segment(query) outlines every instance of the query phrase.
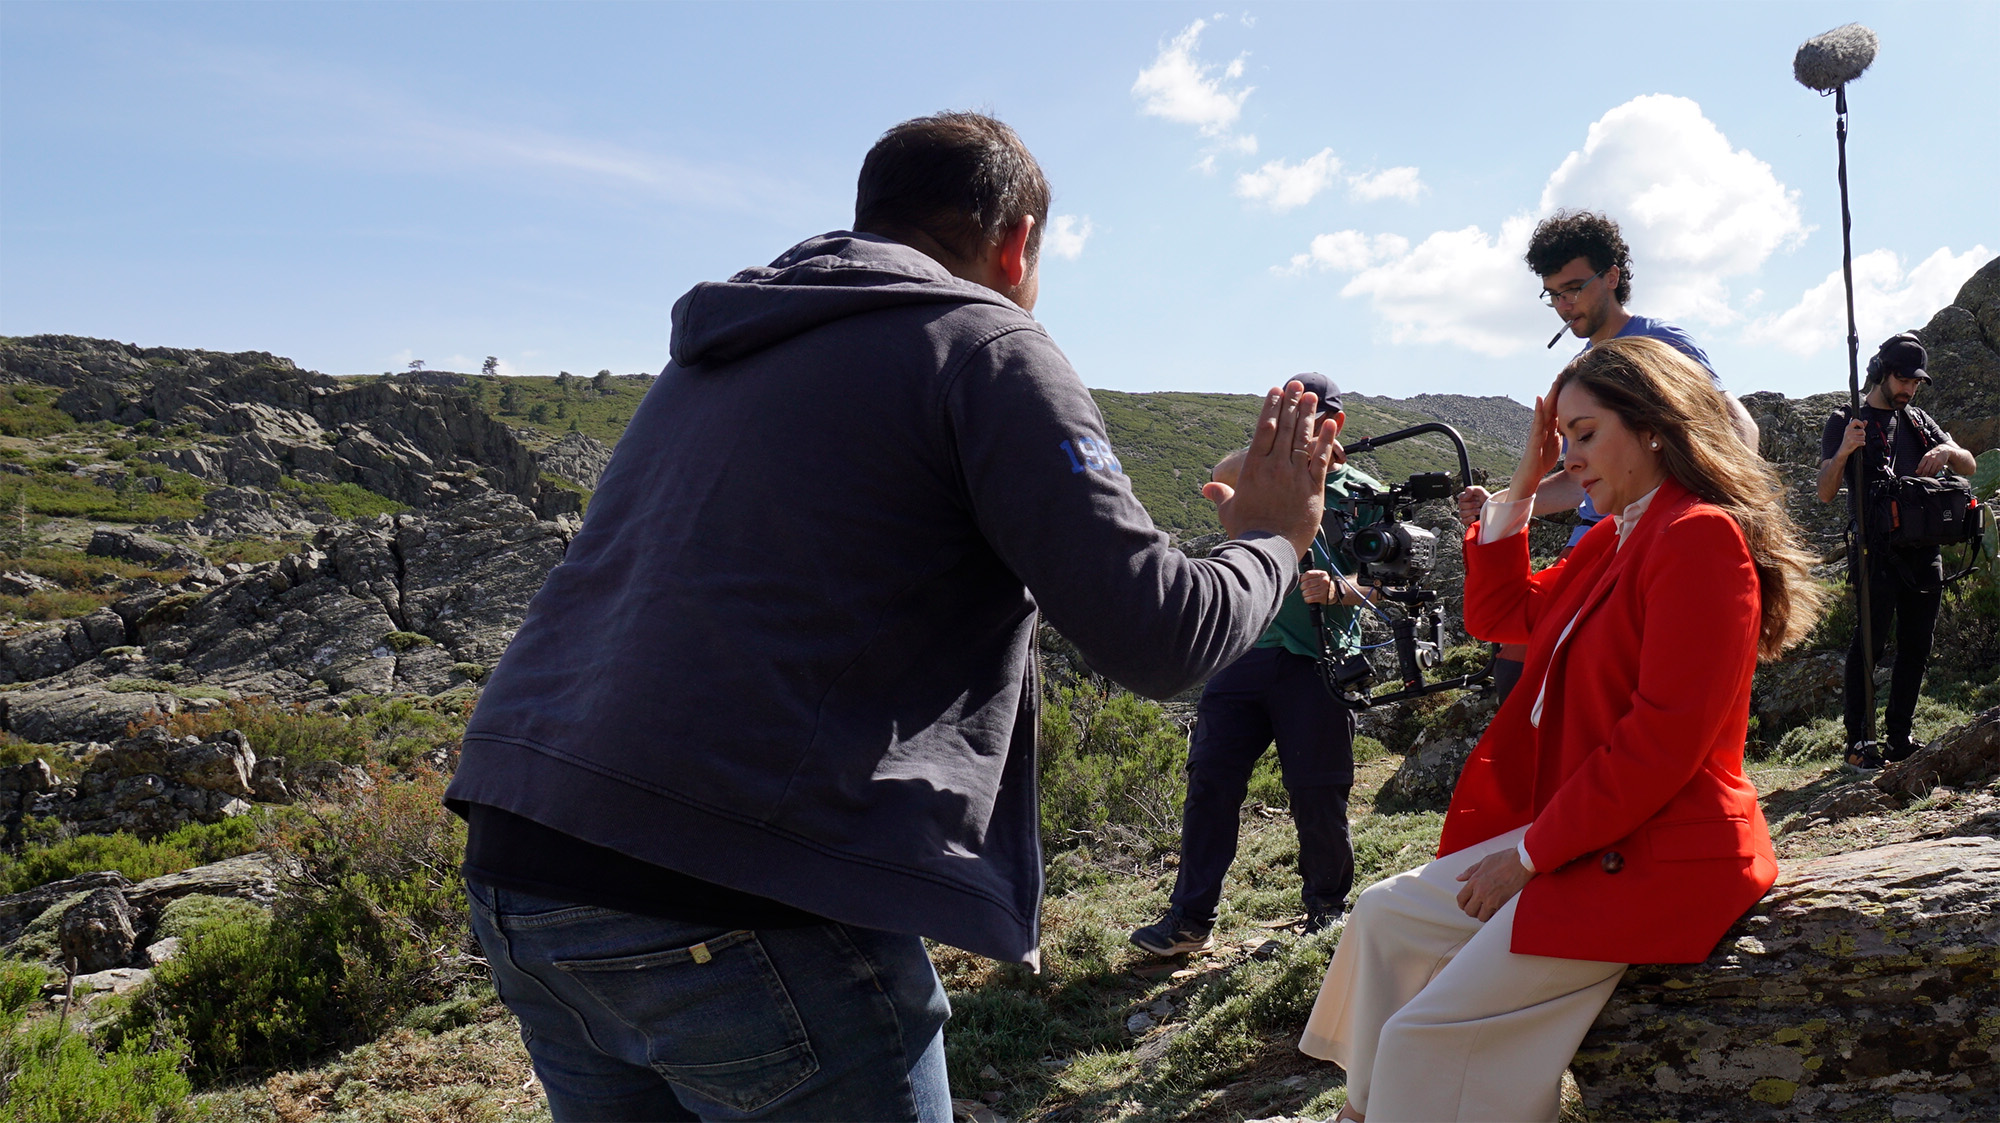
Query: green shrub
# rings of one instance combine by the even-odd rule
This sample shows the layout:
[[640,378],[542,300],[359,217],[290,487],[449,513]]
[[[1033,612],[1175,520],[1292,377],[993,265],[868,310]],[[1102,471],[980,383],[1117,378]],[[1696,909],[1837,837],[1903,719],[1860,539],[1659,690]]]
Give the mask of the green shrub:
[[370,519],[383,514],[397,514],[411,510],[407,505],[374,492],[358,484],[345,482],[339,483],[305,482],[289,476],[281,476],[279,482],[281,489],[344,520]]
[[0,855],[0,893],[20,892],[53,881],[101,870],[116,870],[136,882],[246,853],[257,848],[257,823],[246,815],[211,824],[190,823],[150,842],[125,833],[106,835],[87,834],[24,847],[20,854]]
[[399,653],[408,651],[421,647],[433,646],[435,642],[432,638],[422,633],[398,630],[386,634],[382,641],[384,645]]
[[33,465],[36,471],[0,492],[0,505],[11,509],[17,501],[31,511],[45,515],[142,524],[160,519],[191,519],[203,514],[207,487],[197,477],[147,464],[134,469],[132,477],[151,477],[162,481],[157,492],[134,486],[117,487],[94,474],[76,475],[63,458],[48,458]]
[[341,807],[295,816],[276,825],[269,836],[295,877],[294,890],[270,917],[240,911],[189,920],[182,953],[159,968],[152,986],[121,1016],[116,1033],[127,1040],[162,1034],[186,1040],[195,1079],[211,1083],[303,1064],[333,1050],[371,1038],[415,1008],[443,1001],[468,974],[470,946],[458,866],[463,857],[463,826],[440,805],[445,779],[425,770],[406,783],[378,771],[375,785]]
[[14,384],[0,389],[0,434],[13,437],[35,438],[73,430],[77,427],[74,418],[54,406],[60,392],[54,387],[37,384]]
[[163,908],[156,929],[155,939],[180,938],[185,941],[195,938],[198,932],[212,925],[268,916],[268,909],[253,902],[239,898],[196,894],[174,899]]
[[1041,715],[1039,768],[1042,832],[1045,846],[1054,851],[1085,838],[1132,831],[1159,839],[1178,832],[1187,757],[1185,732],[1158,705],[1131,694],[1082,684],[1045,690]]
[[50,977],[47,967],[40,963],[11,959],[0,959],[0,1024],[17,1014],[40,996]]
[[6,1037],[0,1047],[0,1079],[5,1081],[4,1099],[0,1099],[0,1123],[165,1123],[194,1118],[190,1082],[181,1072],[185,1052],[178,1041],[129,1039],[121,1045],[101,1053],[80,1033],[48,1017]]

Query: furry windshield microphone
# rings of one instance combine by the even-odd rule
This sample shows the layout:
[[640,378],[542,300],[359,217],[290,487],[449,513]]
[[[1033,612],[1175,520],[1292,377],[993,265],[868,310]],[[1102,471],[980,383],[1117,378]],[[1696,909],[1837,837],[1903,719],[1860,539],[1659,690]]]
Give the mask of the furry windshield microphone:
[[1859,77],[1873,61],[1878,49],[1878,39],[1870,29],[1858,23],[1851,23],[1809,39],[1798,48],[1794,61],[1795,79],[1806,87],[1825,92],[1830,92]]

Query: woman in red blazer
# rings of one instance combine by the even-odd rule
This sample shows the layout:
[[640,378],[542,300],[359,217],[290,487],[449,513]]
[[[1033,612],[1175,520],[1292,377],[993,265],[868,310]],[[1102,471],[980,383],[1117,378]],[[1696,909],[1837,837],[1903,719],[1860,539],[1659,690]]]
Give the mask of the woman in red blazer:
[[[1777,876],[1768,829],[1742,765],[1752,675],[1759,657],[1772,658],[1809,631],[1820,604],[1774,471],[1734,435],[1726,402],[1704,370],[1659,341],[1633,337],[1600,344],[1572,361],[1536,406],[1535,428],[1511,489],[1489,499],[1477,488],[1461,497],[1461,512],[1481,511],[1465,536],[1467,632],[1486,641],[1528,644],[1524,674],[1464,766],[1444,823],[1437,861],[1374,885],[1357,900],[1300,1047],[1348,1069],[1348,1120],[1555,1119],[1560,1075],[1629,962],[1698,962]],[[1525,529],[1535,487],[1557,461],[1565,439],[1564,466],[1608,517],[1562,563],[1532,574]]]

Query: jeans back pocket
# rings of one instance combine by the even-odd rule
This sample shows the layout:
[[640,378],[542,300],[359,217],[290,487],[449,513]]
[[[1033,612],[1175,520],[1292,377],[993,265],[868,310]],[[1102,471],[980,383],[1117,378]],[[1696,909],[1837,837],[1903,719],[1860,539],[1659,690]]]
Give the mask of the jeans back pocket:
[[805,1081],[819,1066],[794,1003],[754,932],[740,929],[696,945],[625,957],[555,961],[552,965],[569,975],[609,1012],[646,1038],[650,1064],[668,1080],[737,1111],[755,1112]]

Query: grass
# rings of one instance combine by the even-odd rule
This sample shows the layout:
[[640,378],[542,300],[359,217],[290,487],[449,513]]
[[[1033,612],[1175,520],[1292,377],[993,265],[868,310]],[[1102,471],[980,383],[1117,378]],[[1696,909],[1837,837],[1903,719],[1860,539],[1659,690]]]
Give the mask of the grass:
[[127,834],[71,836],[27,845],[17,853],[0,854],[0,894],[18,893],[50,882],[93,871],[116,870],[134,882],[181,871],[248,852],[258,847],[258,823],[251,816],[243,816],[211,824],[191,823],[149,842]]
[[[1219,532],[1212,505],[1199,494],[1214,464],[1229,452],[1246,445],[1262,401],[1254,395],[1171,393],[1138,394],[1093,390],[1116,453],[1137,495],[1159,526],[1192,534]],[[1390,445],[1354,460],[1356,466],[1385,483],[1398,483],[1416,471],[1456,470],[1456,456],[1442,437],[1428,435]],[[1430,420],[1427,416],[1374,401],[1349,404],[1343,437],[1350,440],[1382,434]],[[1504,476],[1518,459],[1518,450],[1466,433],[1474,467]]]
[[[192,519],[202,514],[207,486],[194,476],[150,464],[126,465],[113,472],[80,472],[67,466],[78,462],[73,458],[51,457],[32,463],[30,475],[0,478],[0,512],[12,512],[21,507],[40,515],[129,523]],[[158,480],[151,491],[140,480]]]
[[381,495],[355,483],[306,482],[287,475],[279,478],[280,489],[309,506],[322,509],[340,519],[347,520],[371,519],[383,514],[399,514],[411,510],[408,505]]

